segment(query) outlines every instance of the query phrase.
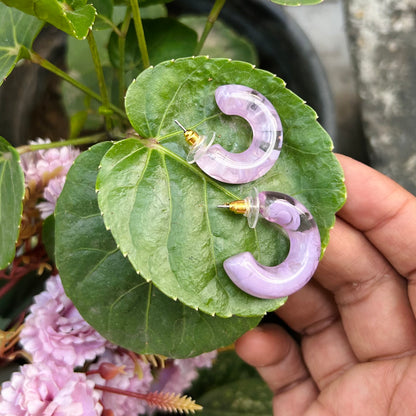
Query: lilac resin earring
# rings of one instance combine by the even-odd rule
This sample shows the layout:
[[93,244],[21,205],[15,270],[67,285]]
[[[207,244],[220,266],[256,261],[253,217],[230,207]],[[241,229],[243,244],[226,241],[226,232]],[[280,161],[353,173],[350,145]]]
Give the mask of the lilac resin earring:
[[235,201],[218,207],[227,208],[236,213],[243,214],[248,218],[249,226],[255,228],[259,214],[267,220],[281,226],[287,234],[290,242],[289,252],[286,258],[281,264],[271,267],[258,263],[250,252],[244,252],[233,256],[225,260],[223,264],[225,271],[232,281],[241,289],[247,293],[259,298],[270,299],[288,296],[301,288],[309,281],[316,269],[319,261],[321,250],[320,234],[315,221],[309,211],[299,202],[290,196],[276,192],[255,192],[244,200]]
[[231,84],[218,87],[215,92],[216,101],[221,111],[228,115],[237,115],[249,122],[253,132],[253,140],[248,149],[240,153],[230,153],[218,144],[211,145],[215,138],[215,132],[210,141],[206,144],[206,138],[198,135],[195,131],[185,129],[176,119],[175,122],[183,129],[187,142],[192,146],[187,159],[189,163],[195,162],[205,173],[222,182],[237,184],[247,183],[259,178],[269,171],[278,158],[281,150],[283,138],[281,121],[275,109],[268,99],[257,91],[242,85]]

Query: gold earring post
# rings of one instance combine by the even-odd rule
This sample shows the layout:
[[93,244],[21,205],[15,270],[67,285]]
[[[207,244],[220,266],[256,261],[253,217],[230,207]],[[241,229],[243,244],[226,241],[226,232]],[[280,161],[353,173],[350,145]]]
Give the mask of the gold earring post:
[[192,146],[194,146],[198,144],[202,141],[201,137],[195,131],[187,129],[177,120],[175,118],[174,122],[183,130],[186,141]]

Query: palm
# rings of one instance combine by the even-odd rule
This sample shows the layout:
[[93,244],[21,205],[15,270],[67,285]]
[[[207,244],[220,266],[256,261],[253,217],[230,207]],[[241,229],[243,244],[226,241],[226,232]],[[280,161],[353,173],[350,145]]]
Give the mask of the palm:
[[366,415],[411,415],[415,413],[416,405],[416,397],[414,393],[416,386],[416,378],[410,375],[416,371],[416,357],[407,357],[394,360],[361,364],[356,365],[323,389],[316,400],[306,414],[309,416],[327,414],[335,414],[341,416],[348,416],[357,414]]
[[[345,173],[348,196],[347,203],[340,212],[331,235],[330,243],[313,280],[306,286],[290,297],[285,305],[275,313],[302,337],[300,346],[279,326],[269,324],[249,332],[237,341],[236,348],[240,356],[257,369],[274,393],[274,416],[296,415],[309,416],[407,415],[416,414],[416,397],[414,393],[416,386],[416,295],[414,282],[416,277],[416,198],[382,175],[363,165],[340,156]],[[410,238],[403,238],[404,231]]]

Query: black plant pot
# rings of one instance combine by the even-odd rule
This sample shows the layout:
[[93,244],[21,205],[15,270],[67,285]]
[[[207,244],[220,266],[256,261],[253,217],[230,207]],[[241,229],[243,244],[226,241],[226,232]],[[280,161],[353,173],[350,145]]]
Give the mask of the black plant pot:
[[[271,3],[270,0],[227,0],[226,4],[220,15],[220,19],[226,23],[237,32],[252,42],[256,48],[259,58],[259,67],[275,74],[281,78],[287,83],[287,87],[304,99],[317,113],[319,117],[319,121],[335,141],[337,136],[335,111],[331,92],[324,69],[317,55],[308,38],[295,21],[284,11],[284,7]],[[167,4],[171,14],[208,14],[213,4],[213,0],[176,0]]]

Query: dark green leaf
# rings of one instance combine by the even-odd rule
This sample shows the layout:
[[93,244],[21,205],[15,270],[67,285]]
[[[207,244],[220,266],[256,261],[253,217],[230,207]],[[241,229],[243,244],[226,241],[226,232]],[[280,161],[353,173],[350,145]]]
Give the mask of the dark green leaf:
[[[40,276],[35,272],[31,272],[26,275],[0,298],[0,316],[4,319],[9,321],[9,323],[14,320],[33,303],[33,297],[44,290],[44,284],[50,273],[47,271]],[[9,282],[2,280],[0,283],[1,287],[2,287]]]
[[18,10],[8,7],[4,4],[0,2],[0,85],[12,70],[21,57],[22,48],[31,48],[33,41],[41,29],[43,22]]
[[[126,97],[126,111],[133,126],[142,139],[129,139],[117,143],[105,154],[97,181],[98,200],[106,225],[110,229],[122,252],[129,258],[135,269],[167,295],[189,306],[226,317],[231,315],[256,316],[281,306],[283,299],[271,300],[256,299],[237,289],[226,274],[222,266],[224,259],[243,251],[251,251],[262,264],[272,265],[281,262],[287,254],[288,244],[282,232],[265,221],[260,223],[255,230],[249,229],[245,218],[216,208],[218,204],[246,197],[254,185],[259,190],[277,190],[297,198],[312,212],[319,226],[323,248],[328,244],[329,231],[335,221],[335,213],[343,204],[345,197],[343,173],[332,151],[332,141],[316,120],[316,113],[299,98],[285,87],[283,81],[268,72],[257,69],[247,63],[201,57],[196,57],[163,63],[142,73],[129,88]],[[276,108],[281,117],[284,131],[284,145],[278,161],[266,175],[253,183],[236,186],[220,184],[205,175],[197,166],[188,164],[185,159],[188,148],[182,133],[173,122],[178,118],[186,127],[198,126],[199,133],[208,136],[216,131],[219,143],[230,150],[240,151],[251,141],[251,131],[240,117],[224,116],[215,104],[214,91],[219,85],[237,83],[249,86],[265,95]]]
[[251,379],[260,378],[260,377],[256,369],[246,363],[236,354],[235,350],[220,351],[211,368],[203,368],[198,370],[199,376],[192,384],[191,388],[186,393],[197,401],[198,399],[209,391],[228,384],[244,379]]
[[[213,58],[227,58],[249,62],[255,65],[258,63],[258,57],[254,45],[240,35],[235,32],[224,23],[218,20],[213,27],[199,55],[207,55]],[[195,30],[200,37],[201,35],[207,18],[202,16],[193,16],[187,15],[179,19],[181,22]]]
[[203,406],[202,416],[260,416],[273,416],[272,401],[272,393],[263,381],[257,378],[244,379],[230,383],[209,391],[204,395],[198,399],[197,403]]
[[4,268],[13,260],[15,253],[15,245],[18,238],[20,224],[23,206],[23,200],[25,188],[23,172],[19,162],[20,158],[18,152],[4,139],[0,137],[0,238],[0,269]]
[[95,185],[100,160],[111,144],[103,142],[80,155],[68,173],[64,188],[59,198],[55,212],[56,230],[56,261],[66,291],[84,318],[104,336],[113,342],[140,353],[156,353],[181,358],[196,355],[228,344],[258,323],[260,318],[245,319],[241,318],[224,319],[210,316],[186,307],[179,302],[175,302],[163,294],[137,274],[127,259],[122,256],[115,243],[110,232],[106,231],[98,206]]
[[55,223],[54,216],[50,214],[44,221],[42,227],[42,241],[44,245],[49,258],[53,262],[55,262]]
[[[170,18],[159,18],[157,19],[143,19],[143,27],[149,54],[150,64],[155,65],[163,61],[192,55],[197,43],[197,35],[195,31],[174,19]],[[134,24],[130,24],[126,39],[125,56],[125,69],[129,82],[143,70],[141,55],[138,45]],[[118,36],[114,33],[111,34],[109,45],[109,54],[111,62],[117,69],[120,65],[118,45]]]
[[86,4],[86,0],[72,1],[65,2],[58,0],[0,0],[5,4],[20,10],[28,14],[35,16],[39,19],[49,23],[61,30],[79,39],[85,38],[95,19],[95,8],[90,4]]

